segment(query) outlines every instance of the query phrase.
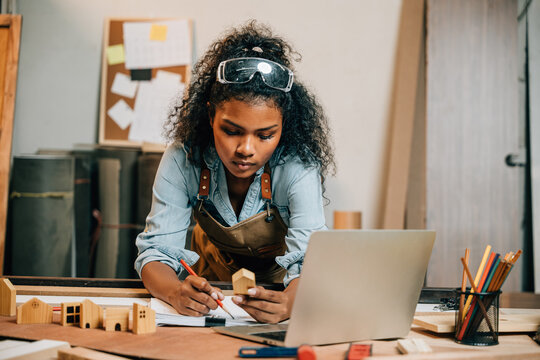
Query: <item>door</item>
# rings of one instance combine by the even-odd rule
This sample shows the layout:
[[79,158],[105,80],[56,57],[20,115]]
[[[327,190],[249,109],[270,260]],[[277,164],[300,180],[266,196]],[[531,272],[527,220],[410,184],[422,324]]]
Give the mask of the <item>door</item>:
[[[524,125],[519,121],[517,19],[517,2],[510,0],[429,0],[427,10],[426,89],[427,144],[426,163],[426,227],[437,231],[437,236],[427,275],[426,286],[460,286],[462,270],[460,260],[468,246],[471,250],[470,268],[474,276],[485,248],[489,244],[500,255],[523,247],[522,223],[523,219],[524,167],[506,165],[505,158],[508,154],[523,151]],[[521,291],[521,261],[518,262],[503,287],[503,291]]]

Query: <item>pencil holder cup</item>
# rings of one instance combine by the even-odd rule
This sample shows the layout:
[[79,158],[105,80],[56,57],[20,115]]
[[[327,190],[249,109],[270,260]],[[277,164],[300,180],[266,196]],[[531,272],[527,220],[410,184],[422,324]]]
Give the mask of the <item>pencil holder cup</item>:
[[498,344],[499,326],[499,299],[500,291],[492,292],[483,292],[475,293],[471,291],[463,291],[457,290],[456,304],[459,304],[459,310],[456,311],[454,340],[458,343],[477,346],[489,346]]

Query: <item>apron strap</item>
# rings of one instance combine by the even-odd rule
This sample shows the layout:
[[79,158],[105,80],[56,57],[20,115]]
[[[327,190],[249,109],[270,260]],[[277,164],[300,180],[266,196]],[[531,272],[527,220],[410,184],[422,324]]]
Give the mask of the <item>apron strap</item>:
[[[209,194],[210,178],[210,172],[203,160],[201,166],[201,170],[199,186],[199,191],[197,197],[199,201],[208,199]],[[272,199],[271,180],[271,171],[270,167],[267,162],[264,167],[264,171],[261,177],[261,187],[262,197],[266,202],[269,208]]]
[[269,166],[267,162],[264,168],[264,172],[261,176],[261,186],[262,198],[266,200],[267,202],[271,202],[272,197],[271,182],[271,171]]

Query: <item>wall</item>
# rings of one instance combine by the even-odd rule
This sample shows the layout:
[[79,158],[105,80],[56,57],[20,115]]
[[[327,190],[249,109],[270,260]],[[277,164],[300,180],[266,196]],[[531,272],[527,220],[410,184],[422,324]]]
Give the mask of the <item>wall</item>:
[[303,56],[303,60],[296,65],[297,74],[318,96],[327,112],[334,135],[338,165],[337,176],[327,181],[327,195],[331,201],[326,210],[328,225],[332,225],[332,213],[334,209],[363,211],[365,228],[378,228],[383,175],[386,158],[388,113],[401,0],[331,1],[313,1],[305,0],[289,1],[277,0],[270,2],[258,0],[202,1],[168,0],[145,1],[139,0],[104,0],[82,1],[60,0],[18,0],[15,8],[23,17],[21,48],[15,118],[13,154],[31,153],[40,148],[70,148],[76,143],[96,143],[97,132],[103,24],[104,17],[186,17],[194,20],[195,57],[200,56],[214,39],[227,28],[253,18],[268,24],[279,34],[288,39]]

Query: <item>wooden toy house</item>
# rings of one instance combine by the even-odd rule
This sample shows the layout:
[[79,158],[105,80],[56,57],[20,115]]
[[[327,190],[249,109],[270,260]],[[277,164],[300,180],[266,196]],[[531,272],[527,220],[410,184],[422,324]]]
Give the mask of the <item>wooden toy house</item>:
[[61,326],[67,326],[80,325],[81,303],[79,302],[74,302],[70,303],[61,303]]
[[79,326],[82,328],[101,328],[103,325],[103,309],[91,301],[86,299],[81,302],[80,313],[80,319]]
[[0,316],[14,316],[16,313],[16,291],[9,279],[3,278],[0,281]]
[[156,311],[148,307],[135,303],[133,305],[133,327],[132,332],[135,334],[143,334],[152,333],[156,332],[155,312]]
[[104,325],[105,331],[128,331],[129,325],[129,320],[130,308],[107,308],[105,312]]
[[247,290],[250,288],[255,287],[255,274],[252,272],[244,268],[243,268],[235,272],[232,276],[232,280],[233,290],[234,294],[238,294],[247,295]]
[[53,308],[49,305],[42,301],[37,298],[32,298],[32,299],[21,305],[17,307],[16,316],[16,324],[27,324],[48,323],[52,323]]

